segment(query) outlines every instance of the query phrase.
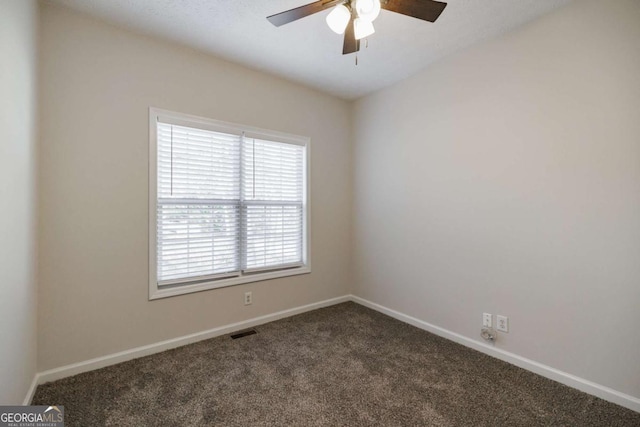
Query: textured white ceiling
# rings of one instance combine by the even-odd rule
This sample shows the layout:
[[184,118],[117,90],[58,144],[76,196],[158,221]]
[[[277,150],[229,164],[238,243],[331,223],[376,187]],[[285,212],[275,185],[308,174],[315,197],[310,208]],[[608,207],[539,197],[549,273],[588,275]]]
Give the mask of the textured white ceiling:
[[369,38],[369,46],[358,54],[358,66],[355,65],[355,54],[342,56],[342,37],[332,32],[325,23],[328,10],[277,28],[265,20],[267,16],[312,2],[312,0],[49,0],[118,25],[188,45],[226,59],[293,80],[346,99],[354,99],[394,83],[416,73],[436,60],[462,48],[509,31],[568,2],[570,0],[451,0],[436,24],[430,23],[383,10],[375,23],[376,33]]

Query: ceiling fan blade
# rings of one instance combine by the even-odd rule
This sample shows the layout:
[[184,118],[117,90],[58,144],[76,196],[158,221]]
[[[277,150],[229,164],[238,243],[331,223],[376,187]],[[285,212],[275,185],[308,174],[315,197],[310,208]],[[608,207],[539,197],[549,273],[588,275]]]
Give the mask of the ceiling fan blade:
[[409,16],[419,19],[431,22],[435,22],[448,4],[433,0],[381,0],[381,6],[383,9]]
[[345,31],[345,34],[343,48],[343,55],[353,53],[359,51],[360,47],[360,41],[355,39],[355,16],[353,13]]
[[267,17],[268,20],[274,25],[278,27],[316,13],[325,10],[343,2],[343,0],[321,0],[312,3]]

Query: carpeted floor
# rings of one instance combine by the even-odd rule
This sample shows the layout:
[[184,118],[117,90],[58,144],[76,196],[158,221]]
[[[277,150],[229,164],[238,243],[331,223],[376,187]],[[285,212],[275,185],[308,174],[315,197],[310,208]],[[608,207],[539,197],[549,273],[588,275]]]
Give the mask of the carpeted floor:
[[640,426],[640,414],[564,386],[398,321],[353,303],[345,303],[256,327],[257,334],[235,340],[224,336],[39,386],[33,404],[65,405],[66,426],[479,426]]

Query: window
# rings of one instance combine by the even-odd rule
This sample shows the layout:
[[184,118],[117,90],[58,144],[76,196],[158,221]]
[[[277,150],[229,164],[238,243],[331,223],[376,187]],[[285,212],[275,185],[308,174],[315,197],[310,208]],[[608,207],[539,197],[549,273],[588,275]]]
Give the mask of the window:
[[308,254],[308,159],[309,139],[159,110],[150,109],[150,298],[153,299],[250,282],[311,272]]

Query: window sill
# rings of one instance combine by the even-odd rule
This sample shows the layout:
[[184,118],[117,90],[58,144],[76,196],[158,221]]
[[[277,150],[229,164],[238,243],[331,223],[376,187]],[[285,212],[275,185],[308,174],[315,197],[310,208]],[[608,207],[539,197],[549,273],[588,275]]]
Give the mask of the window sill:
[[172,287],[160,288],[154,283],[150,283],[149,296],[149,300],[153,300],[209,290],[239,285],[248,283],[268,280],[291,276],[312,273],[309,265],[289,269],[259,273],[255,273],[232,278],[215,280],[199,283],[180,285]]

